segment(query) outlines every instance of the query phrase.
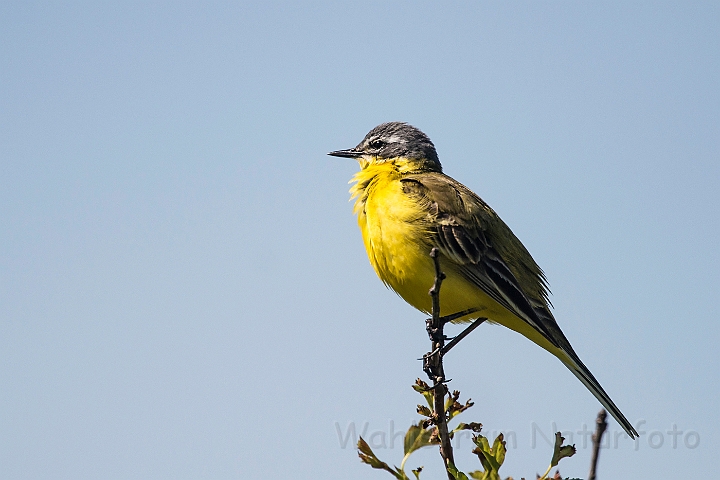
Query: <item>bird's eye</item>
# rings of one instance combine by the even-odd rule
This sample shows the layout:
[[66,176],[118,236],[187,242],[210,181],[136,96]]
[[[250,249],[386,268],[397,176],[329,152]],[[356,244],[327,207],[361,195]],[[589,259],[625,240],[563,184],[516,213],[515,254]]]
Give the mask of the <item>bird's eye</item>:
[[369,143],[369,147],[373,149],[378,149],[382,148],[385,144],[386,143],[382,140],[378,139],[374,139]]

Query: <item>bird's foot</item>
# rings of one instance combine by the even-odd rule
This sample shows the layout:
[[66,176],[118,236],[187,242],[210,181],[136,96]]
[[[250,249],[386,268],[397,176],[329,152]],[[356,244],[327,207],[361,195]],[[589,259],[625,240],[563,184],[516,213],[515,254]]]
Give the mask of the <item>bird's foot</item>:
[[441,327],[434,326],[432,318],[426,319],[426,330],[428,333],[429,337],[432,342],[438,342],[448,340],[451,338],[446,336],[442,332],[444,325],[452,321],[479,311],[479,309],[473,308],[465,310],[441,317],[439,317]]

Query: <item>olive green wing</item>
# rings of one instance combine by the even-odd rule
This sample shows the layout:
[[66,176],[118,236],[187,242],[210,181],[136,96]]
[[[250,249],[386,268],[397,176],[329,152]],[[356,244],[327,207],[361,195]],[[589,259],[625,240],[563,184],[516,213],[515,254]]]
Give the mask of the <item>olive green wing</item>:
[[470,190],[450,177],[440,173],[429,172],[409,175],[401,180],[405,193],[414,197],[428,212],[426,219],[432,242],[443,255],[455,263],[462,274],[500,304],[529,324],[556,346],[564,349],[571,347],[557,325],[549,309],[547,284],[543,273],[522,244],[507,226],[487,204]]
[[440,173],[427,172],[408,175],[401,180],[404,192],[413,197],[427,210],[427,216],[423,220],[430,235],[430,242],[440,249],[441,253],[457,265],[461,274],[480,288],[488,295],[530,325],[567,356],[558,357],[593,394],[622,426],[632,439],[638,435],[635,429],[610,398],[589,370],[579,358],[560,329],[549,309],[547,284],[543,272],[511,230],[485,202],[464,186],[450,177]]

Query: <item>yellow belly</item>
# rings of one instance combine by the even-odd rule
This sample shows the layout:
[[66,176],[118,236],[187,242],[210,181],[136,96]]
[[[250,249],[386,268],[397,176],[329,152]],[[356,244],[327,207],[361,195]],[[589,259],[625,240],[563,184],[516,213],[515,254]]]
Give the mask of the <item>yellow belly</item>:
[[[433,246],[430,240],[431,233],[427,229],[427,212],[403,191],[398,177],[388,173],[374,177],[374,181],[369,187],[363,210],[358,213],[358,220],[370,262],[381,280],[415,308],[427,313],[431,312],[431,299],[428,293],[435,280],[434,264],[429,254]],[[463,278],[447,259],[441,258],[441,266],[447,277],[441,289],[441,316],[472,308],[478,308],[491,311],[497,316],[503,308],[478,288]],[[467,320],[486,314],[478,313],[462,320]]]

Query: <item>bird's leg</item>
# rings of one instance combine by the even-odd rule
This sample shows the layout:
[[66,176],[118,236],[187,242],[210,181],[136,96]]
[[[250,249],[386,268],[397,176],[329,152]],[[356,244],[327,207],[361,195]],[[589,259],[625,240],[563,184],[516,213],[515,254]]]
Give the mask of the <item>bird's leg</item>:
[[457,319],[471,314],[480,311],[476,308],[469,309],[454,313],[446,316],[440,317],[441,322],[445,325],[450,322]]
[[482,323],[487,320],[487,318],[481,317],[478,318],[471,324],[463,330],[460,334],[455,337],[446,345],[441,349],[440,354],[444,355],[458,343]]
[[[479,310],[475,308],[468,309],[448,315],[440,317],[439,320],[442,326],[444,326],[452,321],[463,317],[479,311]],[[439,340],[439,333],[440,329],[434,325],[433,317],[426,319],[426,330],[432,342]],[[451,337],[444,336],[443,340],[449,340]]]

